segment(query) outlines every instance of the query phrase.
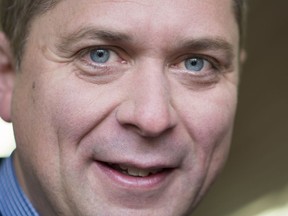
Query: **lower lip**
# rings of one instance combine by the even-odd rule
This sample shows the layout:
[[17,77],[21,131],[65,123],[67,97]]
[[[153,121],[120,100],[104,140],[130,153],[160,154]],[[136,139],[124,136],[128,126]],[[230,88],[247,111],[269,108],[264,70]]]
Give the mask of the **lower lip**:
[[171,174],[171,170],[168,170],[155,174],[144,177],[136,177],[127,175],[120,172],[108,166],[103,163],[97,161],[95,162],[100,169],[105,175],[107,177],[115,183],[121,187],[123,187],[131,189],[142,189],[147,190],[156,189],[164,185],[168,176]]

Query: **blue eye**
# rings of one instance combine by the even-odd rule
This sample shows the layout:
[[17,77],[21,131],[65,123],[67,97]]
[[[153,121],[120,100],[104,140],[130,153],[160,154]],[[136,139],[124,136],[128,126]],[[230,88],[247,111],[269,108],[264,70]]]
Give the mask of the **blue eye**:
[[105,63],[109,60],[110,56],[110,52],[106,49],[95,49],[90,51],[90,56],[91,60],[97,63]]
[[196,71],[196,72],[200,71],[204,68],[205,60],[204,60],[201,58],[192,58],[185,60],[185,65],[186,69],[192,71]]

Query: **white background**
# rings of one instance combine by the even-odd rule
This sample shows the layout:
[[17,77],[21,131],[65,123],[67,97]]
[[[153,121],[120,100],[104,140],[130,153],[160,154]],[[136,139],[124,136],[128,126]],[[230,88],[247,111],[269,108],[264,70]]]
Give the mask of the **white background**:
[[15,147],[15,143],[13,133],[12,125],[11,123],[7,123],[0,119],[0,157],[5,157],[9,156]]

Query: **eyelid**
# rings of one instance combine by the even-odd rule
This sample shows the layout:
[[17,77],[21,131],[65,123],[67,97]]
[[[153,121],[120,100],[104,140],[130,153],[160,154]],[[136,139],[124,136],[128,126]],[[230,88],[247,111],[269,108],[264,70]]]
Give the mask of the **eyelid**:
[[[126,60],[122,57],[124,56],[123,51],[116,47],[106,46],[101,45],[97,46],[93,46],[85,48],[82,49],[75,54],[75,58],[79,59],[86,62],[86,64],[91,64],[91,66],[101,66],[109,64],[112,64],[116,62],[120,63],[120,62],[122,63]],[[86,55],[88,59],[88,55],[94,50],[102,50],[100,49],[106,50],[110,52],[110,58],[106,63],[100,63],[94,62],[90,59],[91,60],[84,59]],[[112,60],[109,60],[111,59],[112,57]]]
[[[124,72],[128,70],[129,65],[126,60],[125,51],[123,51],[119,48],[111,46],[99,45],[100,46],[92,46],[81,49],[74,54],[74,58],[73,62],[75,66],[76,70],[75,71],[78,76],[83,79],[93,83],[103,84],[115,80],[125,73]],[[109,51],[111,55],[107,62],[103,63],[98,63],[93,61],[90,56],[92,50],[96,50],[99,49],[104,49]]]
[[[226,71],[225,64],[220,60],[212,56],[203,54],[188,54],[183,55],[176,59],[175,63],[171,65],[171,71],[180,82],[189,89],[197,91],[202,90],[208,89],[214,87],[220,80],[222,76]],[[204,60],[205,64],[203,68],[199,71],[188,70],[185,66],[185,61],[194,58],[200,58]]]
[[79,57],[83,57],[88,54],[92,51],[95,50],[99,50],[103,49],[104,50],[108,50],[110,52],[114,52],[115,54],[115,51],[109,47],[103,46],[92,46],[90,47],[84,48],[77,52],[76,52],[75,56]]
[[[185,55],[180,57],[176,60],[176,64],[172,64],[175,69],[175,65],[176,65],[176,69],[179,65],[183,64],[184,66],[185,64],[184,62],[189,59],[198,58],[203,60],[211,66],[212,70],[215,70],[215,72],[221,71],[222,67],[221,68],[221,63],[216,59],[213,57],[201,54],[187,54]],[[195,74],[204,74],[205,72],[202,73],[198,72],[196,73],[195,71]],[[187,69],[183,68],[183,70],[188,71]],[[193,73],[193,71],[189,71],[189,73]]]

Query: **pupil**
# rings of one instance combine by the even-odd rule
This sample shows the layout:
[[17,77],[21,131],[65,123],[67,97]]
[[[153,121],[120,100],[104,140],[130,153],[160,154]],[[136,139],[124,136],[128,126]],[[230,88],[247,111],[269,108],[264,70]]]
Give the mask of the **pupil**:
[[196,60],[198,59],[192,59],[191,64],[192,66],[196,66],[198,61]]
[[198,72],[202,70],[204,66],[204,62],[203,59],[199,58],[190,58],[192,59],[187,59],[185,62],[185,66],[187,70],[188,68],[188,70],[196,72],[196,71]]
[[100,58],[104,56],[104,51],[103,50],[99,50],[98,53],[98,57],[100,57]]
[[96,50],[97,49],[90,51],[90,56],[91,60],[97,63],[105,63],[109,60],[110,56],[110,54],[108,50],[104,49],[98,49]]

